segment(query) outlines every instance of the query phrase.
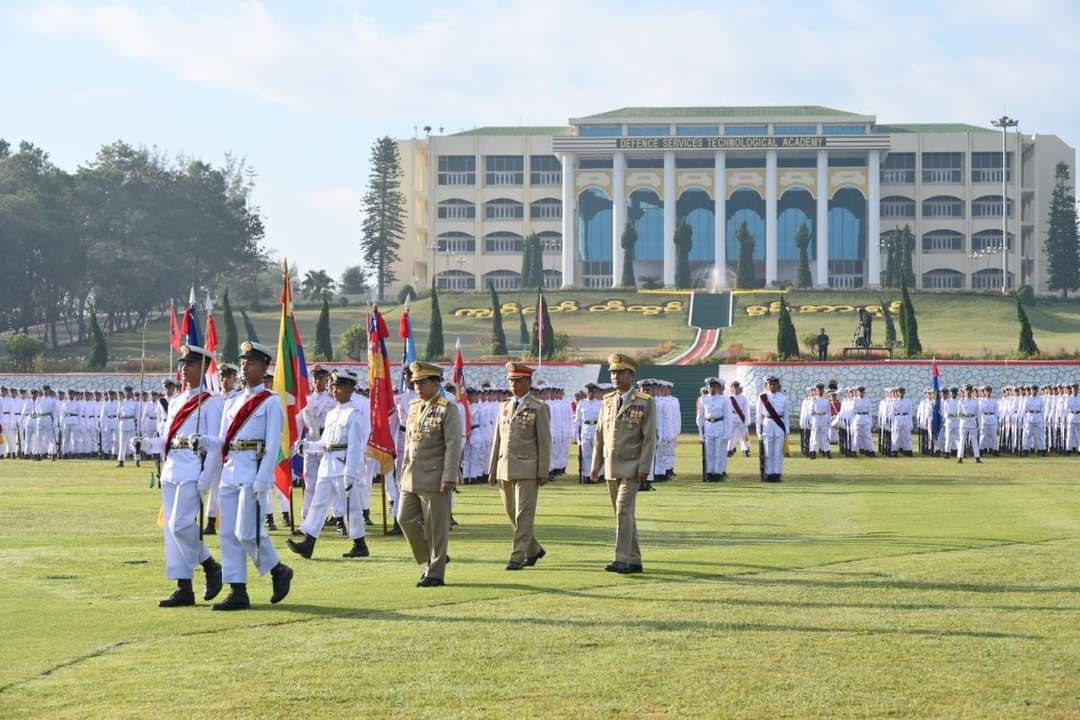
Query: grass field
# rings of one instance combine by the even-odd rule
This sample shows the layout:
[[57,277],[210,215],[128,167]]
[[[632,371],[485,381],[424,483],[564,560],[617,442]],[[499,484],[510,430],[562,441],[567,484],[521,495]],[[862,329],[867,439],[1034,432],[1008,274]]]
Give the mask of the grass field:
[[86,461],[54,464],[0,461],[0,717],[7,718],[599,718],[748,718],[863,717],[1072,718],[1080,716],[1080,500],[1077,459],[990,459],[982,466],[931,459],[790,460],[782,486],[757,483],[757,457],[732,459],[732,481],[712,486],[699,483],[697,445],[680,446],[679,478],[639,497],[638,514],[646,574],[617,577],[601,569],[612,558],[613,522],[604,489],[563,480],[542,490],[537,528],[549,554],[537,567],[508,574],[509,532],[494,490],[473,486],[461,488],[445,589],[415,589],[418,571],[400,538],[373,537],[369,560],[341,561],[347,540],[321,540],[314,561],[286,558],[297,570],[292,595],[280,606],[268,605],[269,579],[251,581],[252,612],[212,614],[207,606],[159,611],[155,603],[172,589],[164,577],[156,491],[147,489],[147,470]]
[[[661,306],[672,300],[687,301],[687,296],[606,291],[559,291],[546,294],[552,307],[573,298],[583,310],[572,313],[552,313],[552,323],[556,331],[570,334],[569,358],[592,360],[603,359],[612,351],[657,353],[666,342],[672,349],[666,356],[673,358],[692,343],[695,331],[687,325],[687,310],[650,316],[635,312],[585,312],[585,307],[616,299],[626,306]],[[1019,331],[1014,299],[991,294],[913,293],[921,340],[927,354],[959,354],[976,359],[988,355],[1007,355],[1016,351]],[[490,353],[491,320],[454,316],[459,308],[490,308],[490,299],[486,293],[452,294],[441,295],[446,351],[452,353],[455,340],[460,337],[467,359],[480,359]],[[1044,352],[1075,353],[1080,347],[1080,301],[1061,302],[1047,300],[1027,309],[1036,341]],[[734,326],[724,331],[720,353],[738,344],[743,355],[757,357],[776,350],[777,321],[775,316],[749,316],[744,309],[749,304],[769,304],[778,295],[740,295]],[[799,338],[825,327],[831,338],[834,354],[850,343],[857,319],[853,313],[794,313],[793,318]],[[791,305],[858,305],[898,299],[898,293],[867,294],[826,291],[794,291],[785,296]],[[123,333],[109,338],[109,358],[138,360],[141,353],[141,333]],[[352,324],[363,321],[365,308],[355,306],[331,309],[332,338],[336,349],[342,332]],[[147,334],[147,351],[150,358],[166,364],[168,356],[167,322],[152,323]],[[421,354],[425,350],[430,324],[430,300],[419,300],[412,306],[413,331]],[[261,341],[276,344],[279,315],[274,311],[249,313]],[[297,322],[310,354],[313,350],[318,310],[297,310]],[[510,353],[521,353],[517,315],[503,317]],[[391,328],[391,353],[401,352],[396,330],[401,307],[389,306],[384,311]],[[74,346],[49,352],[49,358],[84,357],[89,348]],[[500,301],[533,304],[534,294],[502,293]],[[885,328],[880,320],[874,325],[875,339],[883,342]],[[244,330],[237,313],[239,332]]]

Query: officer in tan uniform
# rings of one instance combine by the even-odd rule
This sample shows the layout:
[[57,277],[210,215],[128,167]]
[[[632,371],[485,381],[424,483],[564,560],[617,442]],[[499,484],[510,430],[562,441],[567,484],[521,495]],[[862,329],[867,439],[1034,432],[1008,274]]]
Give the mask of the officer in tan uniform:
[[412,383],[418,397],[410,403],[406,427],[406,437],[400,491],[398,522],[409,543],[417,563],[427,565],[417,587],[443,586],[445,566],[448,561],[447,551],[452,492],[458,480],[462,445],[462,430],[459,408],[440,393],[442,370],[438,365],[417,361],[410,365]]
[[489,485],[498,485],[506,512],[514,529],[512,553],[505,570],[519,570],[536,564],[547,553],[534,537],[534,522],[539,487],[547,481],[551,450],[550,413],[546,403],[536,398],[531,392],[532,367],[519,363],[507,362],[506,369],[513,396],[502,404],[498,414],[488,467]]
[[639,487],[651,471],[656,439],[656,412],[652,397],[647,393],[634,389],[634,382],[637,363],[627,355],[615,353],[609,357],[610,374],[615,390],[604,396],[598,424],[591,466],[591,478],[595,482],[603,466],[612,503],[617,517],[616,558],[604,570],[625,574],[642,572],[642,560],[638,543],[635,513],[635,499]]

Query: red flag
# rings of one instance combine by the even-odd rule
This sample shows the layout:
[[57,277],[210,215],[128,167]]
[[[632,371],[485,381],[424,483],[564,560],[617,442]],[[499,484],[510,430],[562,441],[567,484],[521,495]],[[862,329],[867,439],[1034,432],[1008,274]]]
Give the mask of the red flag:
[[381,473],[385,474],[393,470],[396,454],[394,439],[391,430],[391,418],[396,412],[396,408],[391,376],[389,355],[386,346],[386,339],[389,335],[388,328],[377,307],[373,306],[372,312],[368,320],[368,347],[369,399],[371,430],[368,441],[367,455],[379,461]]
[[292,290],[286,264],[283,271],[283,279],[277,356],[274,375],[273,392],[277,394],[285,417],[275,469],[275,485],[285,495],[291,498],[294,469],[292,451],[294,443],[299,437],[297,417],[306,405],[309,392],[308,374],[301,337],[296,325],[292,302]]
[[465,434],[467,439],[471,434],[471,409],[466,390],[463,359],[461,352],[460,338],[456,343],[456,353],[452,375],[452,380],[456,388],[456,398],[459,405],[463,411],[463,420],[465,427]]
[[180,328],[176,316],[174,303],[170,302],[169,310],[170,332],[170,343],[172,348],[175,352],[179,352],[182,344],[182,337]]
[[[215,359],[211,359],[207,367],[205,379],[208,388],[213,392],[220,392],[221,388],[220,381],[218,374],[218,365]],[[217,352],[218,339],[215,320],[212,314],[208,312],[206,334],[207,337],[205,349],[211,352]]]

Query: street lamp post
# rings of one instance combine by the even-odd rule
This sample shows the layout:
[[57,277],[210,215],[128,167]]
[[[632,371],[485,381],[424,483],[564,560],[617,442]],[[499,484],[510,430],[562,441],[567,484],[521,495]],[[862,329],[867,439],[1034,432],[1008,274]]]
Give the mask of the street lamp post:
[[1000,118],[991,122],[993,126],[1001,128],[1002,134],[1002,200],[1003,204],[1002,213],[1002,294],[1007,294],[1008,242],[1007,244],[1008,209],[1007,182],[1008,178],[1007,155],[1007,140],[1008,128],[1017,126],[1019,121],[1004,115]]

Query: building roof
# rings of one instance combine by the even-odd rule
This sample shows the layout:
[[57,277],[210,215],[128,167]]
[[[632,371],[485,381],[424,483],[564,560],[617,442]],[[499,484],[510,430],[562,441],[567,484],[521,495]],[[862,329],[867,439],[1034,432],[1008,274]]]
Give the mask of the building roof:
[[864,117],[859,114],[821,106],[715,106],[711,107],[626,107],[583,117],[582,120],[622,119],[724,117],[815,117],[826,116],[849,117]]
[[884,134],[925,133],[961,133],[984,132],[998,132],[992,129],[961,123],[916,123],[914,124],[879,124],[875,126],[875,131]]
[[563,136],[569,136],[572,128],[564,126],[553,127],[531,126],[486,126],[451,134],[451,136],[479,136],[503,135],[550,136],[554,137]]

